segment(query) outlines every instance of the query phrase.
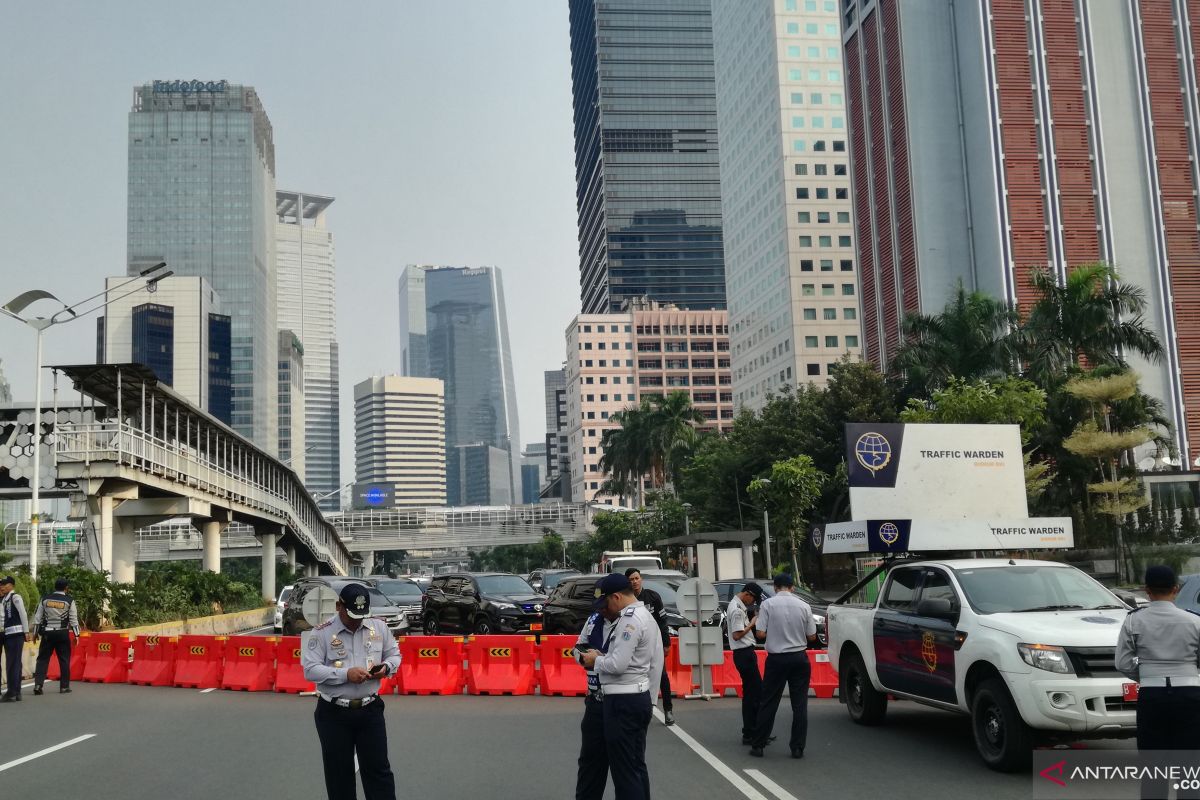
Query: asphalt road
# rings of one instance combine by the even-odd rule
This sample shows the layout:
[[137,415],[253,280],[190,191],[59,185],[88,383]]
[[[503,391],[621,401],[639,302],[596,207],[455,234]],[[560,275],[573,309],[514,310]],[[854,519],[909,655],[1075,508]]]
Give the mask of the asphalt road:
[[[134,797],[306,799],[324,797],[318,744],[312,721],[314,697],[77,683],[73,694],[35,696],[26,688],[24,703],[0,705],[0,724],[6,732],[0,756],[0,784],[10,797],[63,796],[99,800]],[[976,757],[966,719],[902,703],[891,708],[886,726],[870,730],[853,725],[836,700],[810,700],[810,735],[805,759],[795,762],[777,742],[763,759],[752,759],[740,744],[739,701],[728,698],[708,702],[676,700],[677,727],[651,723],[648,754],[654,796],[660,800],[727,798],[754,800],[804,800],[862,796],[920,800],[981,796],[993,800],[1030,797],[1030,775],[1001,775],[985,769]],[[388,697],[389,747],[401,797],[466,797],[532,800],[557,800],[572,796],[582,701],[573,697]],[[782,708],[777,726],[784,742],[790,713]],[[1103,747],[1132,747],[1129,742],[1104,742]]]

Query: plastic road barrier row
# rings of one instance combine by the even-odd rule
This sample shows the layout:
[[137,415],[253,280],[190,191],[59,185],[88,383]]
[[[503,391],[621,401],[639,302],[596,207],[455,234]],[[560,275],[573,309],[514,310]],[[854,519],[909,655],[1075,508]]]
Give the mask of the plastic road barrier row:
[[519,695],[533,694],[536,683],[535,663],[538,655],[538,649],[533,636],[510,636],[490,635],[468,637],[465,649],[467,660],[467,692],[473,695],[498,695],[502,694]]
[[276,652],[278,639],[274,637],[232,637],[225,642],[223,672],[221,682],[221,688],[248,691],[271,691],[274,685]]
[[315,685],[304,678],[301,662],[301,636],[286,636],[279,639],[276,649],[276,669],[274,679],[274,691],[280,693],[295,693],[315,691]]
[[539,659],[539,666],[536,674],[539,690],[542,695],[559,696],[584,696],[587,691],[586,673],[582,667],[574,658],[573,650],[577,637],[568,635],[551,635],[542,637]]
[[397,689],[401,694],[431,695],[461,695],[465,682],[463,664],[465,639],[457,637],[435,636],[409,636],[400,638],[399,643],[401,662]]
[[223,659],[225,642],[229,637],[219,636],[186,635],[178,638],[173,684],[178,687],[205,689],[210,688],[220,688],[224,663]]
[[[72,633],[72,651],[70,663],[70,678],[74,681],[81,681],[84,673],[86,654],[86,644],[92,633],[84,632],[77,638]],[[60,681],[61,674],[57,657],[51,657],[47,673],[47,682]]]
[[175,657],[178,641],[177,637],[162,637],[158,635],[145,635],[136,637],[133,644],[133,661],[129,669],[128,682],[132,684],[155,686],[171,686],[174,678]]
[[86,682],[107,683],[126,683],[129,672],[130,659],[129,655],[130,639],[129,635],[114,633],[96,633],[86,639],[85,646],[87,650],[82,680]]

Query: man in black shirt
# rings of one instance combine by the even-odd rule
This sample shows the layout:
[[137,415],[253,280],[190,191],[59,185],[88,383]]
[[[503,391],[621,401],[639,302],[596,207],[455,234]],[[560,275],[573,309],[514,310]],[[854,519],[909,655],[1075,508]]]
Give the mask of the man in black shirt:
[[670,682],[666,666],[671,642],[671,638],[666,623],[666,614],[661,596],[654,590],[643,587],[642,577],[638,568],[632,567],[626,570],[625,575],[629,580],[636,598],[644,604],[658,623],[662,637],[664,654],[664,666],[660,682],[660,688],[663,699],[663,705],[665,724],[671,727],[675,722]]

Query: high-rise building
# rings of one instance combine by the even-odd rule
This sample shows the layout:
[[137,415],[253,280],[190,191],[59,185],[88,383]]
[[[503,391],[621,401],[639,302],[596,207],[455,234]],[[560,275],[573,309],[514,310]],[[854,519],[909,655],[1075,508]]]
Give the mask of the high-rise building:
[[[484,502],[468,504],[506,505],[519,496],[520,452],[515,388],[501,273],[496,267],[468,268],[409,265],[400,280],[401,319],[401,353],[406,354],[404,368],[411,376],[439,378],[445,385],[447,467],[453,471],[454,448],[481,444],[508,453],[507,478],[489,466],[487,483],[493,493]],[[468,503],[456,493],[453,479],[448,485],[450,506]]]
[[721,153],[723,219],[734,402],[738,408],[760,409],[772,392],[804,382],[825,383],[831,366],[845,355],[860,353],[860,330],[846,140],[840,21],[836,0],[778,3],[773,0],[713,3],[713,30]]
[[169,386],[192,403],[228,424],[231,418],[230,387],[231,342],[230,337],[231,319],[223,310],[223,300],[203,277],[172,276],[155,282],[152,291],[145,287],[133,290],[116,288],[129,282],[127,277],[106,278],[106,289],[111,299],[97,323],[97,363],[140,363],[153,370],[158,380]]
[[546,463],[547,455],[545,442],[537,442],[527,444],[522,454],[521,469],[521,504],[536,504],[539,500],[540,493],[546,471]]
[[306,428],[305,348],[292,330],[280,330],[278,340],[278,357],[279,441],[278,458],[300,476],[305,475],[306,459],[309,449],[305,440]]
[[687,308],[725,308],[718,145],[709,0],[640,0],[636,3],[599,3],[594,0],[569,0],[574,108],[577,200],[582,311],[587,314],[618,312],[625,298],[645,296]]
[[447,468],[446,461],[444,387],[441,380],[390,375],[367,379],[355,385],[355,449],[356,453],[354,503],[356,507],[404,506],[417,507],[446,505]]
[[843,4],[848,117],[866,357],[885,365],[900,343],[902,317],[909,312],[939,312],[959,282],[1025,308],[1034,298],[1029,278],[1033,269],[1046,269],[1061,280],[1075,266],[1100,260],[1116,264],[1124,281],[1143,287],[1152,304],[1145,319],[1167,348],[1162,365],[1130,357],[1146,391],[1161,398],[1175,425],[1176,442],[1187,465],[1197,465],[1200,431],[1200,251],[1196,195],[1200,187],[1200,9],[1195,2],[1121,2],[1114,0],[950,0],[940,3],[850,0]]
[[516,500],[511,500],[498,503],[495,498],[502,498],[508,493],[512,478],[512,462],[508,451],[481,442],[454,446],[447,450],[447,492],[452,505],[462,507],[508,505]]
[[135,88],[128,133],[128,274],[136,274],[148,263],[166,262],[176,275],[203,277],[222,298],[224,311],[232,320],[232,427],[271,453],[277,449],[277,322],[274,219],[276,211],[274,147],[271,125],[255,89],[222,81],[156,81]]
[[563,475],[569,475],[569,470],[567,466],[568,440],[569,431],[566,417],[566,376],[565,369],[544,371],[545,410],[546,420],[545,451],[545,477],[540,496],[547,499],[558,499],[569,501],[569,480],[562,480]]
[[304,438],[307,449],[302,475],[306,488],[315,496],[327,496],[318,503],[324,510],[337,510],[340,504],[337,490],[341,483],[340,440],[340,398],[339,351],[336,336],[336,279],[333,234],[326,226],[326,213],[333,201],[331,197],[288,191],[277,191],[275,239],[278,285],[278,324],[281,329],[290,329],[299,337],[304,353]]
[[608,476],[600,469],[604,431],[616,427],[611,418],[614,413],[639,405],[643,398],[686,392],[705,419],[699,430],[724,431],[732,425],[734,416],[730,369],[728,316],[723,310],[694,311],[646,300],[627,301],[624,313],[577,316],[566,329],[567,361],[565,366],[570,496],[574,502],[601,502],[612,505],[616,499],[600,490]]

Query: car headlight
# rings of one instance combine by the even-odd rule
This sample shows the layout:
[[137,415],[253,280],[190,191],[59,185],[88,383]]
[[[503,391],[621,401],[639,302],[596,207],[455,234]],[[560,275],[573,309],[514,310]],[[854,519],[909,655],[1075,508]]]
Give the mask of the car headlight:
[[1018,643],[1017,648],[1023,661],[1033,667],[1056,673],[1067,674],[1074,674],[1074,669],[1066,652],[1062,647],[1039,644]]
[[814,614],[813,616],[815,624],[818,626],[824,625],[826,621],[825,616],[818,614]]
[[508,602],[494,601],[489,601],[492,607],[498,610],[516,610],[516,605]]

